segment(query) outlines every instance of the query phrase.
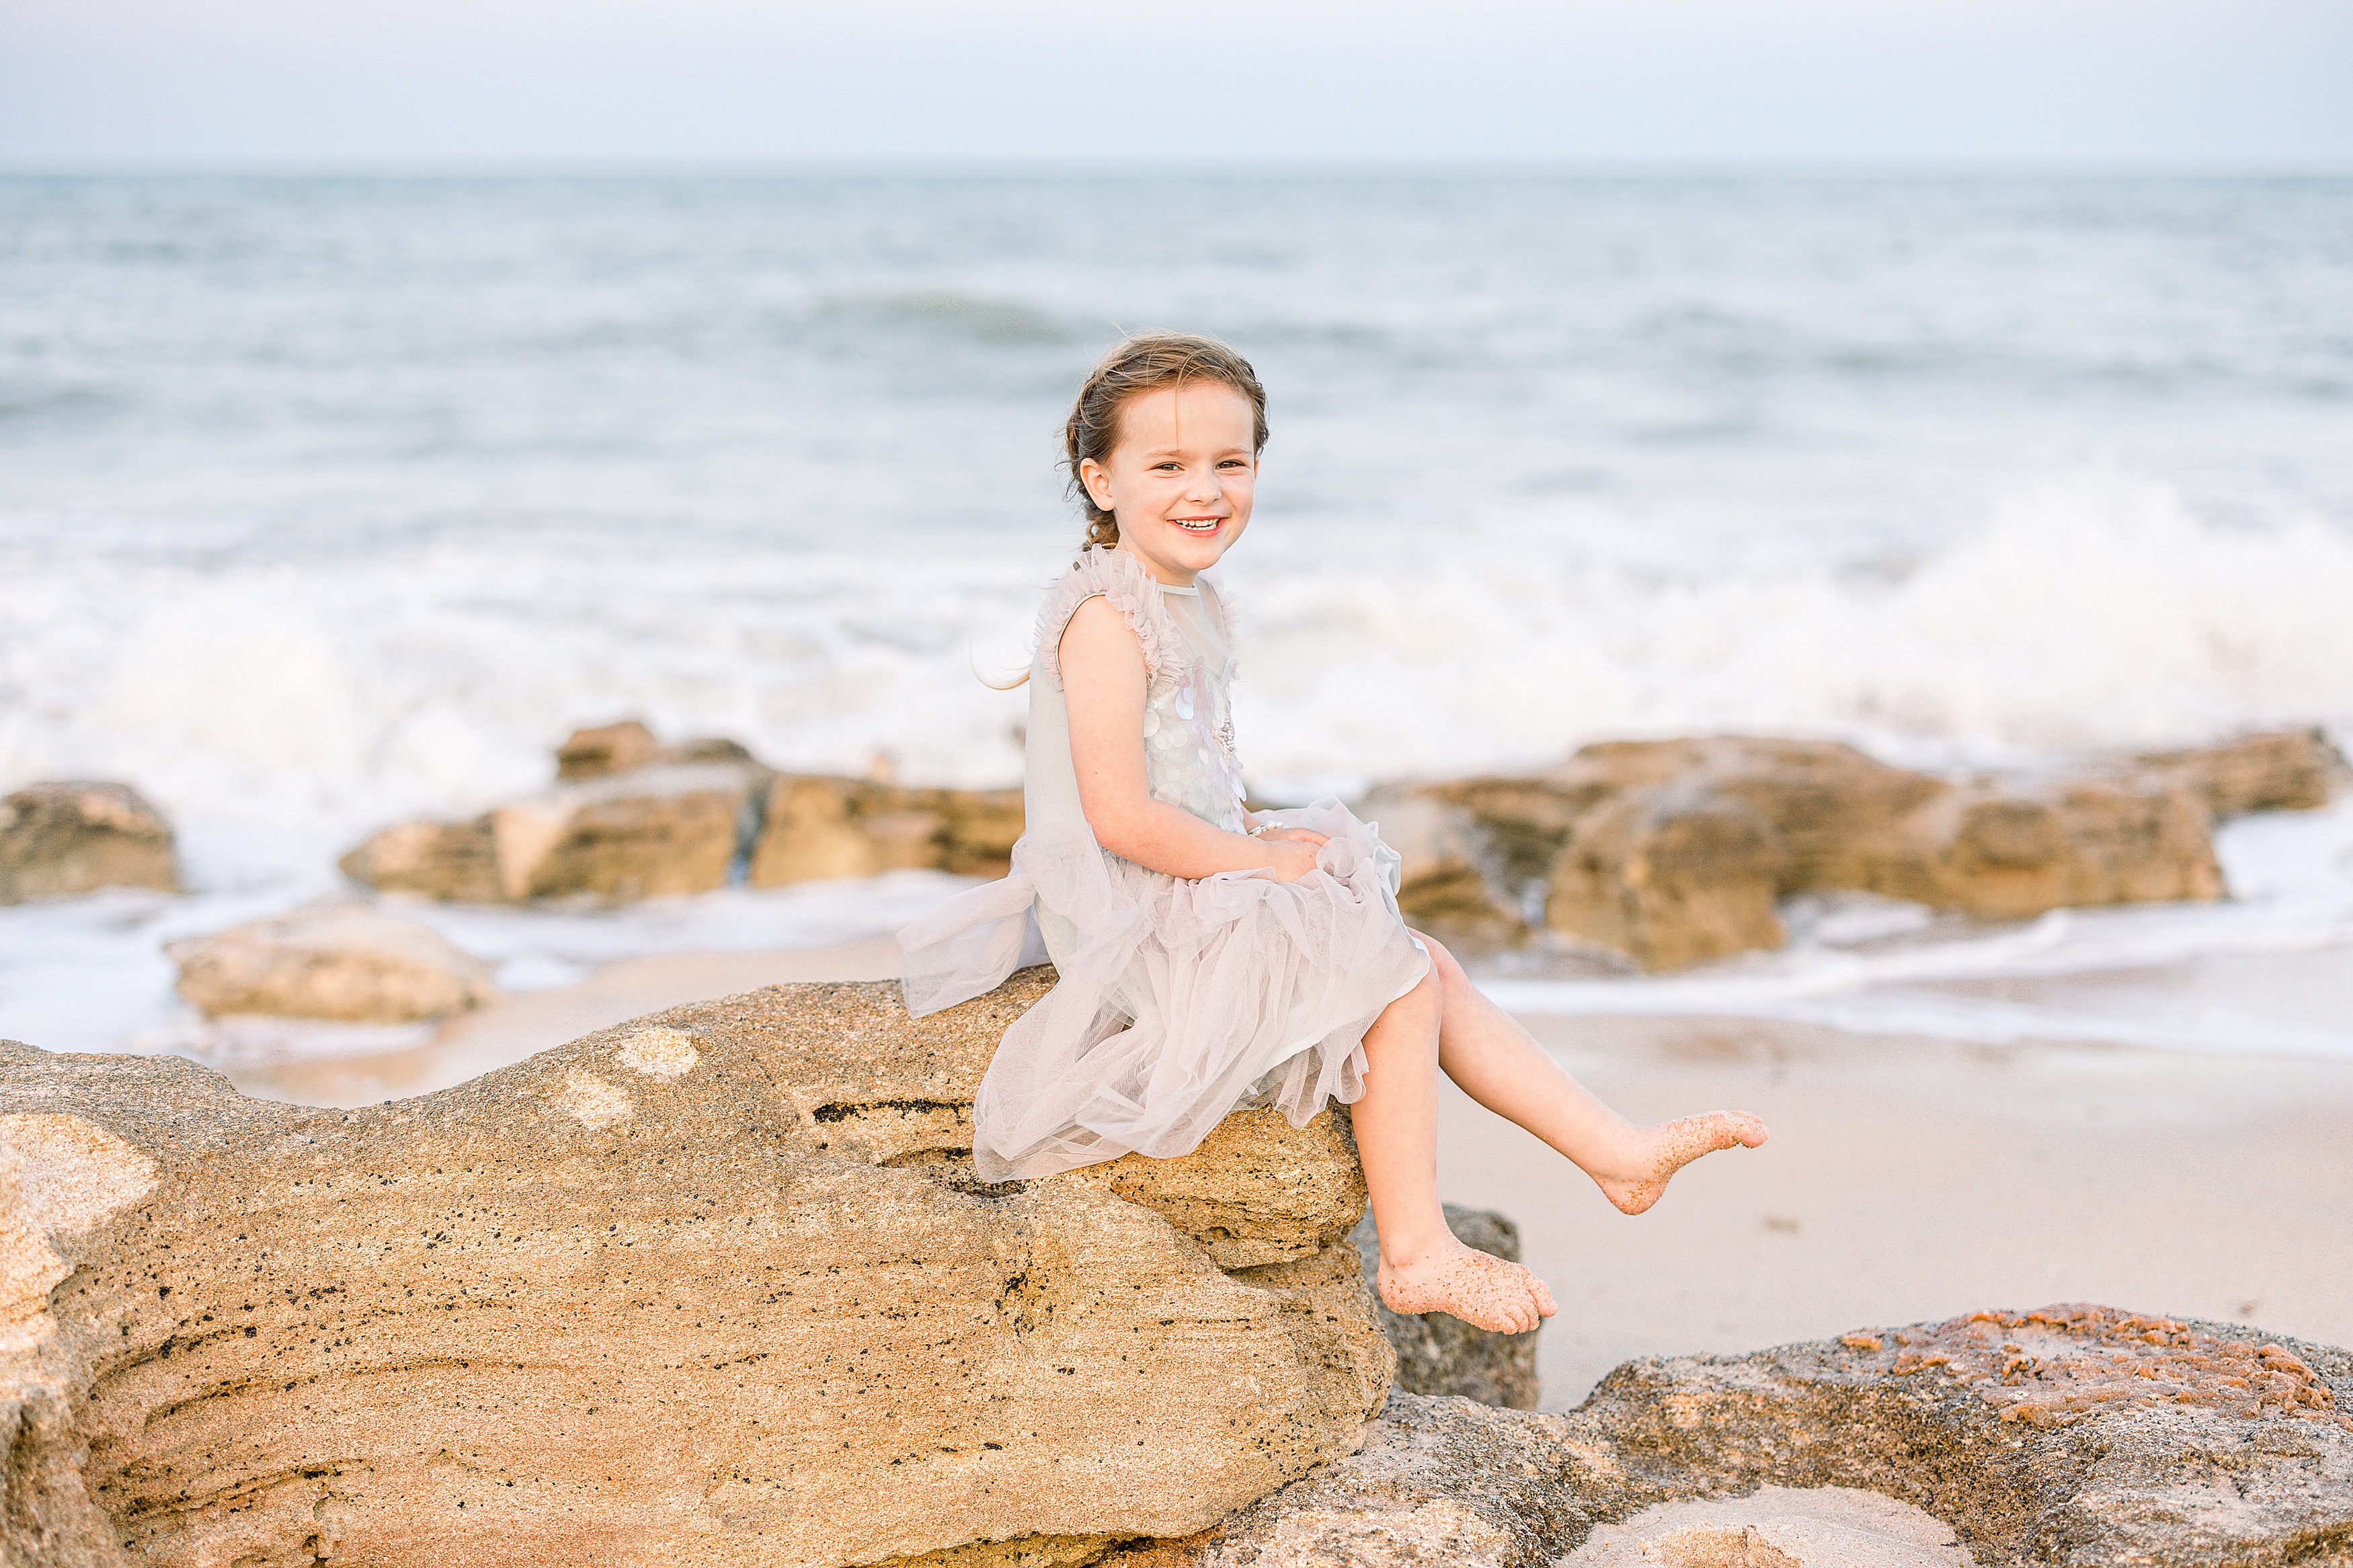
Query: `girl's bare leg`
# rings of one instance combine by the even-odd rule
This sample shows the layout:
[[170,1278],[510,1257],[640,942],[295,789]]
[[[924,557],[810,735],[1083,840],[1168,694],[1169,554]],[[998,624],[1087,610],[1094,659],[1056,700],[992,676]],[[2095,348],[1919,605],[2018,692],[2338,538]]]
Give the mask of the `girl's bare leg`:
[[1481,1105],[1535,1133],[1590,1175],[1611,1203],[1627,1214],[1639,1214],[1658,1201],[1676,1170],[1704,1154],[1737,1146],[1757,1147],[1767,1140],[1764,1122],[1746,1112],[1720,1112],[1686,1118],[1647,1128],[1635,1127],[1587,1090],[1552,1059],[1522,1026],[1472,984],[1451,954],[1425,936],[1442,1000],[1439,1059],[1446,1074]]
[[1524,1268],[1464,1246],[1447,1227],[1437,1191],[1435,1142],[1444,985],[1433,944],[1433,968],[1416,987],[1388,1007],[1364,1037],[1367,1065],[1365,1093],[1353,1108],[1353,1123],[1379,1237],[1381,1258],[1377,1277],[1382,1300],[1398,1312],[1446,1311],[1493,1331],[1525,1332],[1556,1310],[1544,1283]]

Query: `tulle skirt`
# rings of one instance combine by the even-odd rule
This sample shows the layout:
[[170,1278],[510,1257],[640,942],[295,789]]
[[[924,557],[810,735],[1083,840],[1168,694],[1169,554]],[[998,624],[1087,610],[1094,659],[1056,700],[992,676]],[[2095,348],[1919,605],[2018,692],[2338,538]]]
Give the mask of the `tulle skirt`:
[[975,1165],[983,1180],[1031,1179],[1135,1152],[1160,1158],[1190,1152],[1223,1117],[1241,1105],[1273,1104],[1302,1126],[1332,1100],[1351,1103],[1363,1094],[1363,1035],[1384,1008],[1420,981],[1430,959],[1397,910],[1398,858],[1344,806],[1328,799],[1307,807],[1260,814],[1262,822],[1325,833],[1314,872],[1285,884],[1261,870],[1186,879],[1146,869],[1102,849],[1083,825],[1036,829],[1015,846],[1011,876],[953,900],[902,931],[903,994],[917,1016],[987,993],[1019,965],[1052,956],[1058,983],[1005,1033],[976,1097]]

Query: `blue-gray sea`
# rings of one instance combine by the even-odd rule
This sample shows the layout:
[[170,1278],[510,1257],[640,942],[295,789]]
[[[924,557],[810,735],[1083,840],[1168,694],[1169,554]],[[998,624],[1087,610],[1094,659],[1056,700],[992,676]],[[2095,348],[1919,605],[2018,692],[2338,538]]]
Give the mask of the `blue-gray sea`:
[[[1960,768],[2311,722],[2353,734],[2353,180],[1438,176],[1229,177],[1102,174],[1080,177],[0,179],[0,784],[86,775],[132,781],[179,823],[197,892],[180,900],[126,894],[0,915],[0,1031],[58,1046],[159,1048],[187,1037],[157,942],[330,889],[333,851],[395,816],[471,812],[544,781],[548,746],[575,724],[639,714],[666,732],[733,734],[777,764],[975,784],[1013,781],[1022,700],[974,679],[1020,666],[1036,595],[1078,533],[1054,465],[1074,384],[1123,330],[1166,325],[1221,333],[1251,356],[1270,390],[1271,427],[1255,522],[1224,572],[1243,619],[1240,749],[1262,795],[1545,763],[1595,737],[1734,731],[1836,735],[1900,761]],[[2353,824],[2342,811],[2232,830],[2233,905],[2126,912],[1906,942],[1904,910],[1801,910],[1792,952],[1694,982],[1554,984],[1548,1005],[1767,1010],[1932,981],[2288,952],[2353,955]],[[592,921],[472,929],[524,985],[627,952],[821,940],[884,927],[940,892],[906,879]],[[2098,1026],[2150,1043],[2353,1052],[2353,1032],[2302,1014]],[[1939,1003],[1879,1022],[1987,1036],[2066,1028]]]

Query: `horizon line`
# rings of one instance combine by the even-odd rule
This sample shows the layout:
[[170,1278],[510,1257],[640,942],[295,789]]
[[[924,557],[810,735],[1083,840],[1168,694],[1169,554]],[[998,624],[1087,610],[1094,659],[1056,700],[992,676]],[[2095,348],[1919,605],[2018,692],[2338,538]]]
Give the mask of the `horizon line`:
[[545,157],[146,157],[18,158],[0,151],[0,178],[509,179],[1068,179],[1130,174],[1251,179],[1565,178],[1597,180],[1783,178],[1793,179],[2228,179],[2329,180],[2353,178],[2353,158],[2050,157],[2046,158],[1615,157],[1506,155],[1413,158],[1317,157],[1187,159],[1140,157],[964,157],[899,155],[811,158],[739,155]]

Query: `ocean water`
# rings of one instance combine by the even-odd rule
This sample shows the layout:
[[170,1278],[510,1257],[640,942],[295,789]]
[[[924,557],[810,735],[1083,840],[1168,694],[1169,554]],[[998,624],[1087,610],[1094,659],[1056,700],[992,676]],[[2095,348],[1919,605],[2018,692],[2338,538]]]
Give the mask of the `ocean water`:
[[[575,725],[638,714],[665,732],[733,734],[777,764],[978,785],[1017,779],[1022,699],[976,679],[1022,664],[1036,595],[1078,532],[1054,469],[1060,418],[1087,364],[1128,327],[1216,331],[1250,354],[1270,388],[1272,428],[1255,522],[1223,574],[1244,620],[1238,730],[1256,789],[1278,799],[1394,778],[1543,764],[1594,738],[1726,730],[1836,736],[1924,766],[1998,764],[2316,721],[2353,735],[2353,180],[1087,176],[1083,178],[0,179],[0,786],[63,775],[128,779],[179,824],[196,893],[0,911],[0,1032],[76,1048],[199,1048],[156,943],[332,889],[333,853],[396,816],[471,812],[544,781],[549,746]],[[2353,870],[2339,815],[2234,829],[2232,905],[2063,916],[2033,930],[1957,933],[1894,910],[1801,909],[1791,952],[1697,981],[1557,983],[1527,1006],[1791,1012],[1833,994],[1968,1038],[2057,1030],[2052,1004],[1957,993],[1958,984],[2292,953],[2353,956]],[[512,915],[470,932],[527,985],[627,952],[814,942],[883,929],[944,885],[900,880],[598,920]],[[2353,1051],[2353,1024],[2217,1013],[2173,1035],[2084,990],[2075,1033],[2198,1047]]]

